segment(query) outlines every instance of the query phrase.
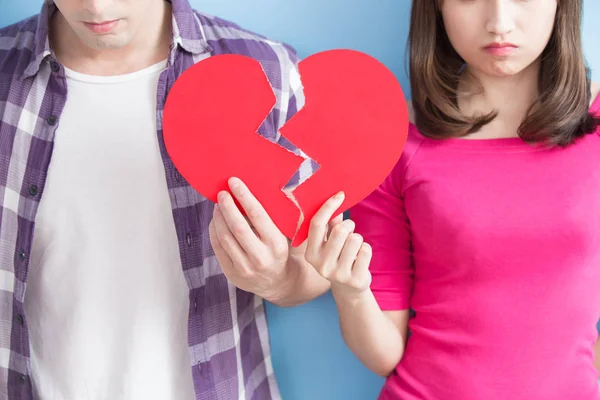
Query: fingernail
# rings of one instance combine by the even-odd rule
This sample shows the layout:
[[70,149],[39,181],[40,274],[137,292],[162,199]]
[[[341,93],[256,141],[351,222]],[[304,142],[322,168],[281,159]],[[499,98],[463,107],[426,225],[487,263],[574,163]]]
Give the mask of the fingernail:
[[226,193],[225,191],[221,191],[220,193],[219,191],[218,197],[218,201],[220,202],[224,201],[226,197]]
[[340,191],[340,192],[336,194],[334,198],[337,200],[343,200],[345,197],[345,195],[343,191]]
[[233,177],[229,179],[229,184],[232,189],[238,188],[240,186],[240,182],[241,182],[239,178]]

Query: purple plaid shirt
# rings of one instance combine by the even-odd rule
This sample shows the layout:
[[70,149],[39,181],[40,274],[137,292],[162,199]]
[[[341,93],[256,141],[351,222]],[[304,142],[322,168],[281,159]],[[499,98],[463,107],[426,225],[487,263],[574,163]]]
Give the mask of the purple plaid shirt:
[[[162,136],[162,114],[168,92],[177,78],[191,65],[213,55],[232,53],[252,57],[261,63],[275,91],[278,103],[259,130],[262,135],[296,152],[278,133],[279,129],[301,106],[303,99],[296,68],[297,59],[292,49],[281,43],[268,40],[226,21],[194,11],[186,0],[172,0],[173,18],[173,39],[167,69],[161,74],[158,86],[157,135],[163,159],[178,239],[184,275],[189,287],[189,349],[196,399],[208,400],[252,399],[265,400],[280,398],[271,364],[269,339],[263,299],[233,287],[223,274],[210,246],[208,228],[212,215],[213,204],[194,191],[177,171],[166,153]],[[51,0],[46,0],[39,15],[0,30],[0,350],[0,399],[33,400],[28,327],[23,308],[36,213],[43,193],[55,135],[68,94],[68,89],[63,68],[50,49],[48,39],[49,17],[57,10]],[[314,164],[307,161],[290,182],[293,187],[313,172]]]

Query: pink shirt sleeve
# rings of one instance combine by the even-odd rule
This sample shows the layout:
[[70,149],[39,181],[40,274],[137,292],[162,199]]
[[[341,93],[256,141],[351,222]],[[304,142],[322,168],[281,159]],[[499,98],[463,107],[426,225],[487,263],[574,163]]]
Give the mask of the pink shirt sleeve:
[[371,289],[379,305],[382,310],[404,310],[409,308],[412,292],[414,271],[412,258],[410,224],[405,211],[403,193],[406,168],[418,145],[410,134],[405,149],[399,161],[385,181],[369,196],[350,210],[350,218],[356,222],[356,232],[361,234],[367,243],[371,245],[373,250],[373,255],[370,267],[372,278]]

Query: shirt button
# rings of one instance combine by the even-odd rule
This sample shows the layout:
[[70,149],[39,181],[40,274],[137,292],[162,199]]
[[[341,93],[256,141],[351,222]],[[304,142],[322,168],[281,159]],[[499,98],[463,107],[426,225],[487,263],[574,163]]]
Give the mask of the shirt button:
[[17,320],[20,325],[23,325],[24,323],[24,318],[22,314],[18,314],[20,315],[17,315]]
[[21,383],[25,383],[26,381],[26,376],[21,374],[20,376],[19,374],[19,380]]
[[54,126],[56,124],[57,120],[56,116],[51,116],[47,118],[47,122],[50,126]]
[[52,61],[51,60],[50,65],[52,72],[56,73],[60,71],[60,66],[56,61]]
[[22,260],[25,260],[26,256],[26,254],[22,249],[19,254],[19,258]]
[[29,188],[29,193],[31,196],[35,196],[39,193],[39,189],[38,189],[37,185],[30,185]]

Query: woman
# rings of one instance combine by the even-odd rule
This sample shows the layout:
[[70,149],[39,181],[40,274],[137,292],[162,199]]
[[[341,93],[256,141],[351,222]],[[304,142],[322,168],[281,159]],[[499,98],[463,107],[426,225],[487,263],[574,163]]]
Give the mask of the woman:
[[[342,331],[347,344],[367,367],[388,379],[379,399],[432,400],[600,400],[594,357],[600,301],[600,131],[594,113],[600,109],[597,85],[590,85],[583,59],[580,32],[582,0],[413,0],[409,43],[414,119],[403,155],[383,185],[351,211],[351,218],[334,227],[326,243],[321,239],[325,229],[313,230],[306,255],[321,275],[330,280],[339,311]],[[416,312],[409,320],[409,307]]]

